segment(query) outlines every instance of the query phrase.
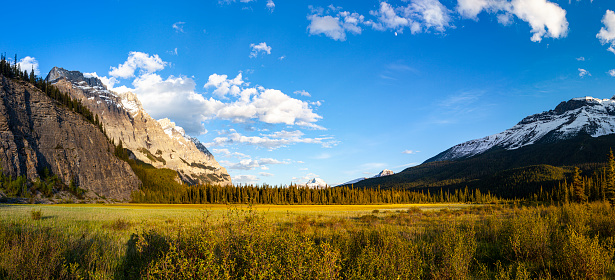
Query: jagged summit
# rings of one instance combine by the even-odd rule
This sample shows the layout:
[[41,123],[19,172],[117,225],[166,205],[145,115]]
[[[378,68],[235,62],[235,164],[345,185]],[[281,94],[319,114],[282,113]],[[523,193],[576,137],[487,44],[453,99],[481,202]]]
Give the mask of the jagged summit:
[[387,169],[385,169],[378,174],[372,177],[373,178],[388,176],[395,174],[396,173],[392,171]]
[[93,87],[98,87],[101,89],[108,89],[104,85],[101,80],[96,77],[89,75],[85,75],[78,71],[69,71],[65,69],[57,67],[53,67],[47,76],[45,80],[51,83],[57,82],[56,81],[61,78],[65,78],[69,80],[77,83],[81,82],[85,82],[88,86]]
[[107,89],[97,77],[76,71],[69,71],[55,66],[47,76],[47,80],[63,91],[68,93],[74,98],[79,100],[91,110],[94,114],[99,116],[108,136],[117,143],[121,141],[124,147],[132,151],[137,159],[150,164],[158,168],[168,168],[178,171],[179,178],[188,184],[205,183],[231,184],[231,179],[225,168],[221,167],[212,155],[198,139],[188,136],[183,129],[167,118],[155,121],[144,109],[136,94],[129,92],[116,93]]
[[500,133],[459,144],[427,160],[427,162],[462,159],[478,155],[495,148],[502,148],[508,150],[512,150],[537,143],[551,143],[569,139],[583,134],[597,137],[615,133],[615,99],[600,99],[587,96],[588,97],[576,98],[562,102],[554,109],[526,117],[513,127]]

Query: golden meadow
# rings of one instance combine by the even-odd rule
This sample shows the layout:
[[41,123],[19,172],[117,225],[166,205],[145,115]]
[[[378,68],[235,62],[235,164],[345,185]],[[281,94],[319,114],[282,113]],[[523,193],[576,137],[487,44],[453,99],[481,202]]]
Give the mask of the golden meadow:
[[0,205],[0,278],[7,279],[420,279],[614,279],[613,255],[615,244],[615,210],[606,203],[594,202],[587,204],[540,205],[494,204],[485,205],[459,204],[318,205],[175,205],[149,204],[111,205]]

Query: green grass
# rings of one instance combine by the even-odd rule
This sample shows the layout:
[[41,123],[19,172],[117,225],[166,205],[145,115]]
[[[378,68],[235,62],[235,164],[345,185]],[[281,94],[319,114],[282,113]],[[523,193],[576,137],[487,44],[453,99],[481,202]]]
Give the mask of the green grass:
[[[308,279],[612,279],[615,275],[613,256],[615,245],[615,210],[606,204],[595,203],[587,205],[545,206],[523,206],[444,204],[420,205],[231,205],[169,205],[151,204],[105,205],[0,205],[0,279]],[[41,213],[39,219],[32,219],[33,212]]]

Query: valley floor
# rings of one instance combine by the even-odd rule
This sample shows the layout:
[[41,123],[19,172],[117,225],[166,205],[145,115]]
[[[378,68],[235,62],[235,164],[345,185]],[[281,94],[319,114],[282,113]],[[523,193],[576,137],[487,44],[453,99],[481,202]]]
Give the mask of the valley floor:
[[0,205],[0,279],[196,279],[496,279],[603,279],[615,277],[613,258],[615,246],[615,210],[603,202],[581,205],[539,206],[448,204],[334,205],[194,205],[134,204]]

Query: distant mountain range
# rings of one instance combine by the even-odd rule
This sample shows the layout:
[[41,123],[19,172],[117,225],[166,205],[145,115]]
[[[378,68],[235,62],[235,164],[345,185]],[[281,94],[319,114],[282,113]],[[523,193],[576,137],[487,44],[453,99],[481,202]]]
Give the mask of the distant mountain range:
[[590,97],[584,97],[562,102],[554,109],[526,117],[513,127],[497,134],[459,144],[452,147],[427,160],[423,164],[406,169],[395,175],[357,181],[354,185],[359,187],[408,188],[424,189],[435,188],[453,188],[472,187],[511,196],[520,195],[531,192],[538,186],[549,187],[566,178],[571,166],[580,166],[586,173],[595,171],[603,166],[609,149],[615,146],[615,99],[601,99]]
[[[381,177],[388,176],[395,174],[393,171],[386,169],[385,169],[378,174],[370,178],[377,178]],[[369,178],[366,177],[361,177],[363,178],[358,178],[344,183],[337,186],[351,185],[355,184]]]

